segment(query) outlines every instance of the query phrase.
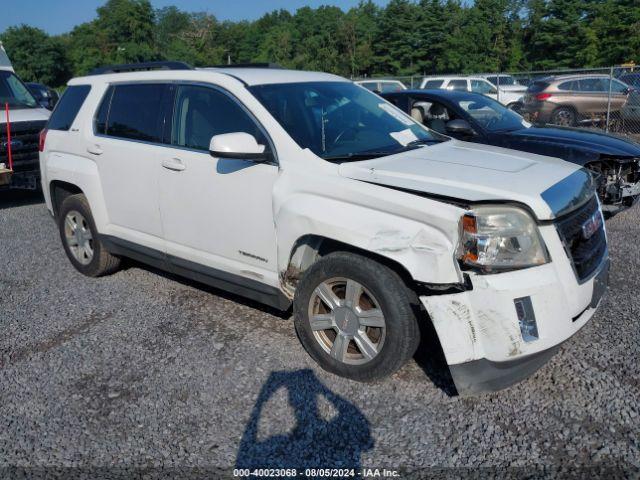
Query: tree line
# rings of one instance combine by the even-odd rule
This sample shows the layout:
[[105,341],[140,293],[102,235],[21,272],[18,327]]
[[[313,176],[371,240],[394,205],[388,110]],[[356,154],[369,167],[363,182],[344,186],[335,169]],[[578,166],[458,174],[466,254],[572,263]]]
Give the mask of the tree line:
[[28,81],[37,81],[54,86],[63,86],[70,77],[85,74],[95,67],[109,64],[161,60],[181,60],[197,66],[253,62],[273,62],[289,68],[326,71],[348,76],[409,75],[533,70],[606,66],[635,61],[640,64],[640,2],[633,0],[391,0],[383,8],[368,0],[347,11],[331,6],[299,8],[294,14],[284,10],[273,11],[254,21],[220,21],[213,14],[185,12],[174,6],[155,10],[148,0],[109,0],[99,8],[95,19],[77,26],[69,33],[51,36],[42,30],[28,25],[13,26],[5,30],[0,37],[19,75]]

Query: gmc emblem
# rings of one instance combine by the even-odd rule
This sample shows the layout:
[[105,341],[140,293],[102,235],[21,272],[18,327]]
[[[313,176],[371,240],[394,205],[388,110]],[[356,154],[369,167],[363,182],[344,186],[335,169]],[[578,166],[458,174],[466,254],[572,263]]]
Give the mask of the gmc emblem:
[[581,227],[582,231],[582,235],[585,240],[590,238],[599,230],[602,225],[603,220],[600,211],[596,211]]

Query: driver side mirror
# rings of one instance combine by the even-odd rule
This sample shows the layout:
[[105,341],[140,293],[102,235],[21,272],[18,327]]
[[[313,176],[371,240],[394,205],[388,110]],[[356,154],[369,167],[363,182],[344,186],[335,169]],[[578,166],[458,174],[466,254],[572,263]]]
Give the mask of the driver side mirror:
[[211,156],[230,159],[249,160],[260,163],[270,161],[272,156],[267,152],[265,145],[258,144],[254,136],[244,132],[236,132],[234,133],[220,134],[212,137],[209,149]]
[[447,133],[454,135],[472,135],[475,133],[473,129],[469,123],[465,120],[461,119],[455,119],[448,122],[445,126]]

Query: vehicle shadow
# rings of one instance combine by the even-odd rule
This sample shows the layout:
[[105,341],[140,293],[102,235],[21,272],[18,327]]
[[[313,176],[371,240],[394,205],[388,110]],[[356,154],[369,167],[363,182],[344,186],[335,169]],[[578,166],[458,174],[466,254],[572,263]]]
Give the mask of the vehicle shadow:
[[[357,407],[345,399],[334,393],[321,383],[310,368],[294,371],[284,371],[272,372],[260,391],[240,442],[236,460],[236,468],[243,469],[266,468],[294,468],[300,471],[309,468],[333,468],[354,469],[359,472],[361,465],[361,454],[373,448],[374,442],[371,436],[369,421]],[[260,440],[259,424],[268,402],[280,389],[285,389],[288,403],[295,415],[295,425],[290,432],[271,436]],[[330,405],[334,415],[327,420],[325,410],[318,404],[322,399]]]
[[452,397],[459,395],[452,377],[436,331],[431,321],[424,310],[420,309],[416,314],[419,319],[420,335],[420,344],[414,356],[414,360],[436,387],[440,388],[447,396]]
[[0,210],[8,208],[44,203],[44,198],[41,192],[37,190],[0,190]]
[[[426,312],[419,307],[415,307],[420,329],[420,341],[419,346],[413,358],[432,383],[450,397],[459,396],[457,391],[436,332],[431,321],[427,316]],[[179,283],[246,306],[276,317],[289,320],[293,314],[291,306],[287,311],[282,311],[256,301],[183,277],[131,259],[125,259],[124,268],[138,268]]]

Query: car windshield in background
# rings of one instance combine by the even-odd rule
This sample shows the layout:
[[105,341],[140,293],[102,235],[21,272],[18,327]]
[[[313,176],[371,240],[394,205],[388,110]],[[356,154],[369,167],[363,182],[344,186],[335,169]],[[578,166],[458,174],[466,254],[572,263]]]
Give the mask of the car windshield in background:
[[394,82],[381,82],[380,87],[381,93],[387,93],[396,92],[404,90],[403,86],[401,84]]
[[472,100],[466,99],[457,101],[461,108],[466,112],[479,124],[485,129],[492,132],[517,130],[531,126],[523,118],[512,110],[505,107],[498,102],[483,96],[478,96]]
[[27,88],[17,76],[11,72],[5,71],[0,71],[0,103],[3,108],[5,104],[8,103],[10,108],[34,108],[38,106],[37,101]]
[[397,153],[424,144],[439,142],[446,139],[430,132],[398,109],[376,95],[349,82],[310,82],[306,83],[272,84],[251,87],[252,93],[270,112],[300,147],[309,149],[319,156],[328,160],[358,160]]

